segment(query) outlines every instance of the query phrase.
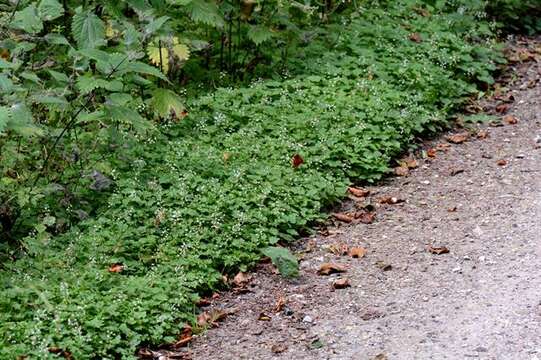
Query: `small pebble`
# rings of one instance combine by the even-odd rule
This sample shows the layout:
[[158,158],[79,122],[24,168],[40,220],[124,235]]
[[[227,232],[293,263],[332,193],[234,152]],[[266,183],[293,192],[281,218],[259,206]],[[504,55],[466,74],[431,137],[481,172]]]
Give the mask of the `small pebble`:
[[304,317],[302,321],[308,323],[312,323],[313,321],[313,319],[309,316],[308,315]]

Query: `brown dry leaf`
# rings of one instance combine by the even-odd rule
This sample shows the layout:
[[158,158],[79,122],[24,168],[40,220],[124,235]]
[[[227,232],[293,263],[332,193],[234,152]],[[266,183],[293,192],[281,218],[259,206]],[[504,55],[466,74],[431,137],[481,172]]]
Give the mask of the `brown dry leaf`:
[[4,49],[0,49],[0,58],[1,58],[7,61],[9,60],[10,56],[8,49],[2,48]]
[[284,308],[287,303],[287,301],[286,297],[282,295],[282,296],[279,297],[274,308],[274,311],[277,312],[281,312]]
[[373,212],[360,211],[355,213],[355,218],[359,220],[361,223],[366,224],[370,224],[375,220],[376,214],[377,213]]
[[225,162],[229,162],[227,161],[231,158],[232,154],[229,152],[224,152],[223,155],[223,161]]
[[271,351],[276,354],[281,353],[287,350],[287,346],[285,344],[281,343],[278,343],[271,346]]
[[186,346],[189,342],[191,342],[193,338],[192,335],[192,327],[188,325],[185,325],[179,337],[179,340],[173,344],[173,348],[177,348]]
[[294,168],[298,168],[300,165],[304,163],[304,159],[298,154],[295,154],[292,159],[292,165]]
[[216,326],[216,323],[224,319],[227,315],[227,313],[223,311],[217,309],[213,309],[209,312],[204,312],[198,315],[197,318],[197,323],[200,327],[215,326]]
[[369,190],[361,189],[362,188],[349,187],[348,190],[351,194],[357,197],[364,197],[368,196],[370,192]]
[[205,307],[211,305],[211,300],[207,298],[202,298],[198,300],[196,304],[199,307]]
[[518,123],[518,119],[515,116],[511,115],[507,115],[503,117],[503,121],[508,124],[510,125],[514,125]]
[[121,263],[115,263],[110,266],[109,265],[108,271],[112,273],[119,273],[123,271],[124,269],[124,265]]
[[436,150],[432,148],[426,151],[427,155],[427,156],[432,158],[436,157]]
[[454,207],[448,208],[447,211],[450,212],[456,212],[458,208],[455,206]]
[[348,245],[342,242],[338,242],[340,243],[335,243],[330,245],[329,247],[329,251],[334,254],[340,256],[345,255],[348,253],[349,249],[348,250]]
[[506,166],[508,163],[508,161],[504,159],[501,159],[497,161],[497,165],[500,166]]
[[449,150],[447,149],[449,149],[451,145],[446,143],[441,143],[436,146],[436,150],[438,151],[445,152]]
[[454,176],[464,172],[466,170],[462,169],[454,169],[450,171],[450,176]]
[[69,360],[73,359],[73,358],[72,354],[68,351],[62,349],[58,347],[52,347],[48,348],[48,350],[49,352],[62,357]]
[[375,263],[377,267],[384,271],[388,271],[392,270],[392,265],[384,262],[385,261],[378,261]]
[[414,42],[418,43],[422,42],[422,38],[420,34],[416,32],[409,35],[409,39]]
[[329,275],[335,273],[339,273],[346,272],[347,268],[343,265],[332,263],[323,263],[317,273],[320,275]]
[[460,144],[468,140],[469,136],[469,133],[465,132],[457,134],[455,134],[447,137],[446,139],[450,142],[456,144]]
[[398,176],[407,176],[409,173],[409,167],[407,166],[399,166],[394,168],[394,173]]
[[403,202],[404,202],[404,200],[396,197],[390,196],[386,196],[379,199],[379,203],[383,204],[387,204],[391,205],[396,204]]
[[268,315],[263,312],[261,312],[258,317],[258,320],[261,321],[271,321],[272,317]]
[[377,355],[372,359],[375,360],[388,360],[388,358],[385,354],[381,353]]
[[332,213],[333,218],[334,217],[338,220],[343,222],[350,223],[354,220],[354,217],[348,214],[344,213]]
[[361,314],[361,319],[366,321],[375,319],[383,317],[384,315],[382,312],[377,309],[376,309],[370,308],[372,309],[368,309],[362,316]]
[[340,278],[333,283],[333,288],[336,289],[343,289],[351,286],[350,282],[348,278]]
[[240,272],[233,278],[232,283],[237,287],[242,287],[246,285],[249,281],[251,278],[251,276],[243,272]]
[[355,247],[350,249],[349,254],[352,258],[361,258],[365,256],[367,252],[367,251],[365,248],[361,247]]
[[441,247],[434,247],[431,245],[429,245],[427,249],[430,253],[438,255],[445,254],[450,252],[448,248],[443,246]]
[[510,107],[510,105],[505,103],[503,103],[496,106],[495,111],[498,113],[503,114],[507,113]]
[[408,156],[400,161],[400,166],[408,167],[410,169],[414,169],[418,167],[418,163],[416,159],[411,156]]
[[488,136],[489,135],[487,130],[479,130],[476,135],[477,138],[480,139],[486,139]]

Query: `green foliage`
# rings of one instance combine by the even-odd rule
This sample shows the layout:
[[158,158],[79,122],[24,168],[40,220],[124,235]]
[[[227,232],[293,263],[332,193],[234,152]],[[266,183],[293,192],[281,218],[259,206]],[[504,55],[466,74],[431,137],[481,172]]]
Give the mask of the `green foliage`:
[[272,263],[277,267],[281,275],[287,278],[295,278],[299,276],[299,270],[298,261],[296,257],[287,249],[282,247],[268,247],[263,249],[262,250],[262,254],[271,258]]
[[[214,2],[204,0],[91,2],[68,1],[61,11],[55,1],[23,1],[1,42],[0,81],[0,219],[2,239],[0,243],[0,357],[56,358],[48,349],[56,347],[71,353],[74,358],[132,358],[140,344],[158,344],[174,340],[185,322],[193,321],[197,297],[224,286],[221,275],[248,269],[265,252],[285,274],[294,276],[296,258],[274,244],[293,241],[323,217],[320,211],[340,199],[351,181],[379,181],[389,170],[389,163],[419,136],[445,128],[448,119],[476,89],[475,84],[493,82],[491,74],[502,59],[492,41],[494,27],[486,19],[483,2],[401,0],[397,1],[358,1],[358,10],[337,1],[330,9],[306,2],[273,2],[271,7],[259,2]],[[188,93],[198,93],[185,99],[179,82],[186,83],[187,76],[231,85],[213,72],[227,70],[230,79],[268,74],[267,80],[250,81],[249,87],[221,87],[208,93],[203,82],[188,84]],[[158,64],[148,57],[149,47],[157,47],[162,57]],[[297,168],[290,164],[296,153],[305,161]],[[163,50],[168,54],[168,71],[162,73],[164,63]],[[122,264],[121,272],[107,271],[112,264]],[[422,42],[411,41],[413,33],[421,34]]]

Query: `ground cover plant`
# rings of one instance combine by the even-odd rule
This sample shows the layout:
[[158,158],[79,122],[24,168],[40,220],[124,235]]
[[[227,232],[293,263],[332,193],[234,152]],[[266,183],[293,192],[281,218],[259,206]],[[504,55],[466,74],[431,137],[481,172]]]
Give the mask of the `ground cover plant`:
[[[251,267],[269,246],[292,241],[323,216],[321,210],[340,199],[351,182],[376,181],[387,173],[391,160],[411,145],[417,136],[441,130],[466,99],[493,81],[491,75],[501,58],[493,39],[494,26],[487,17],[484,3],[406,0],[339,2],[322,6],[287,6],[271,13],[273,21],[251,19],[268,11],[249,1],[257,15],[246,14],[247,4],[182,1],[160,2],[128,1],[118,8],[85,3],[45,1],[23,3],[18,10],[5,13],[4,19],[16,36],[3,42],[0,81],[3,94],[0,113],[2,255],[0,305],[0,357],[52,358],[68,354],[74,358],[134,358],[137,346],[174,341],[184,324],[194,321],[198,296],[225,286],[223,277]],[[201,83],[224,82],[219,71],[225,72],[230,85],[211,92],[198,90]],[[32,50],[58,46],[67,51],[35,60]],[[252,54],[260,70],[248,71],[246,56]],[[191,20],[186,35],[179,30],[182,18]],[[181,17],[170,21],[171,13],[180,10]],[[279,45],[284,50],[277,55],[270,50]],[[181,86],[187,87],[188,97],[183,97]],[[185,80],[190,73],[199,81]],[[232,86],[248,81],[249,86]],[[203,33],[206,41],[194,37]]]

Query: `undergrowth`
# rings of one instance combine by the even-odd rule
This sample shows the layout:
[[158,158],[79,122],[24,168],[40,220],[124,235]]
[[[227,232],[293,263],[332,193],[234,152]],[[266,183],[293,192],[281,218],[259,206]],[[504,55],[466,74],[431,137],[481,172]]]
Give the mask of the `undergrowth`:
[[[411,145],[419,135],[440,131],[466,98],[475,93],[477,84],[494,82],[490,74],[502,59],[492,39],[492,28],[478,7],[471,9],[454,2],[404,0],[371,2],[344,19],[342,24],[329,24],[318,40],[297,49],[290,78],[283,80],[259,80],[244,88],[222,88],[186,103],[189,115],[177,123],[164,124],[143,137],[123,144],[123,156],[109,173],[115,188],[94,216],[77,224],[64,234],[45,238],[33,233],[24,239],[26,256],[2,263],[0,302],[0,357],[54,358],[51,348],[63,349],[77,359],[132,359],[138,346],[174,341],[184,323],[194,321],[198,296],[223,287],[223,275],[247,269],[261,257],[260,249],[270,245],[291,242],[324,217],[320,211],[340,199],[351,182],[375,182],[387,173],[391,160]],[[298,168],[290,164],[296,154],[305,161]],[[112,264],[123,264],[122,272],[107,271]]]

